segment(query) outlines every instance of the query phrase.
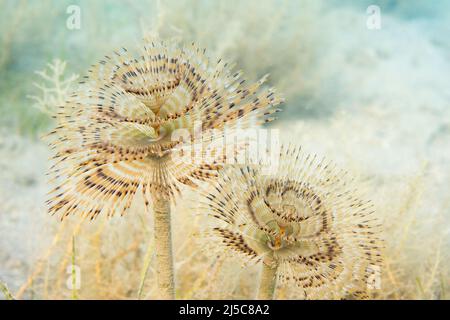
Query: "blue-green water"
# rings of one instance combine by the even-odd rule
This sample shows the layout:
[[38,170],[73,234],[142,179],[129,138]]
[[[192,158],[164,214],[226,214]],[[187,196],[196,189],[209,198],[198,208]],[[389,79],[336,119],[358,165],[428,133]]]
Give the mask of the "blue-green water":
[[[301,102],[304,113],[321,114],[330,112],[330,102],[340,98],[340,93],[333,91],[334,83],[325,83],[319,98],[314,88],[303,88],[303,84],[314,75],[316,65],[321,63],[321,51],[340,51],[339,43],[355,37],[352,33],[364,28],[367,7],[372,4],[378,5],[381,11],[384,38],[389,36],[392,19],[398,21],[397,30],[399,25],[407,30],[415,27],[422,28],[423,35],[446,50],[448,59],[450,1],[389,0],[367,1],[248,1],[244,5],[227,1],[163,1],[161,6],[155,1],[54,1],[11,1],[1,1],[0,20],[1,69],[0,92],[1,124],[23,133],[34,133],[48,127],[49,120],[32,107],[27,95],[37,93],[31,82],[39,80],[34,72],[45,68],[46,64],[54,59],[66,60],[68,64],[67,73],[83,74],[88,67],[116,47],[136,45],[145,33],[157,26],[164,35],[181,37],[186,42],[197,41],[202,46],[214,49],[220,48],[227,59],[237,60],[252,78],[269,71],[273,76],[271,84],[286,89],[280,82],[299,81],[297,93],[288,87],[290,101]],[[70,15],[66,11],[71,4],[79,6],[81,14],[81,29],[71,30],[65,25]],[[291,80],[282,79],[289,70],[288,63],[301,67],[301,72]],[[258,49],[259,64],[254,63],[254,53]],[[334,32],[344,24],[348,24],[342,33]],[[351,19],[357,19],[353,28],[348,28]],[[337,14],[332,19],[328,17],[329,12]],[[352,17],[347,16],[346,12],[354,12]]]

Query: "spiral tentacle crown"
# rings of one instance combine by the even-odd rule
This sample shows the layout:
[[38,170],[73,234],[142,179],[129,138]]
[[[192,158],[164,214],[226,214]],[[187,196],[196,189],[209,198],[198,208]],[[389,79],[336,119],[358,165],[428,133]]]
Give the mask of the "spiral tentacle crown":
[[110,216],[117,212],[124,214],[128,210],[139,189],[147,204],[153,192],[172,199],[179,191],[180,184],[196,186],[196,180],[204,180],[216,176],[221,161],[188,163],[181,161],[174,151],[182,145],[193,141],[185,141],[181,138],[173,139],[175,130],[185,130],[194,138],[195,123],[201,122],[201,132],[216,129],[215,134],[222,135],[225,129],[244,128],[274,119],[271,115],[280,110],[273,107],[283,101],[270,89],[262,89],[266,77],[248,86],[242,78],[242,72],[236,72],[225,62],[210,63],[204,52],[194,45],[181,49],[177,45],[147,40],[138,53],[134,54],[125,49],[115,52],[92,67],[80,86],[59,110],[56,116],[57,126],[49,135],[55,163],[50,172],[51,180],[56,186],[50,193],[48,204],[50,213],[61,213],[62,217],[76,212],[93,219],[102,212]]
[[355,187],[355,182],[343,171],[337,169],[333,164],[309,155],[299,149],[288,147],[281,150],[278,172],[264,176],[259,168],[248,166],[223,171],[212,190],[205,191],[206,202],[203,207],[214,218],[215,224],[212,235],[233,252],[237,253],[248,262],[261,262],[277,268],[277,277],[280,283],[292,282],[297,284],[305,298],[341,298],[351,295],[362,298],[367,296],[368,290],[379,273],[381,262],[380,248],[382,243],[379,237],[380,227],[374,214],[373,206],[370,201],[364,200]]

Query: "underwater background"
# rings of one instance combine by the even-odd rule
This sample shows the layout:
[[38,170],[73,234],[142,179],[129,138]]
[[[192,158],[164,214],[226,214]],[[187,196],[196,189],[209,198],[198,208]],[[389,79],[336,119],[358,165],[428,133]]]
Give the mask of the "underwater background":
[[[0,0],[0,279],[16,297],[30,299],[74,298],[73,291],[67,288],[68,271],[73,257],[82,272],[81,286],[77,292],[77,298],[121,299],[154,297],[156,288],[152,266],[154,255],[152,244],[145,240],[153,235],[140,210],[124,218],[100,219],[91,223],[83,223],[75,217],[61,223],[46,213],[45,200],[49,150],[42,138],[52,125],[51,114],[70,92],[72,87],[90,66],[117,48],[138,46],[144,36],[154,35],[188,44],[192,42],[206,48],[209,56],[235,62],[247,78],[254,81],[269,72],[269,84],[285,96],[286,102],[278,120],[269,126],[279,130],[282,141],[300,144],[305,150],[333,160],[360,178],[361,186],[373,201],[384,226],[386,264],[382,271],[382,286],[373,296],[380,299],[450,299],[450,293],[450,28],[450,1],[396,0],[212,1],[101,0],[93,1],[38,1]],[[178,298],[206,299],[247,298],[255,288],[255,268],[242,269],[235,262],[212,257],[201,250],[202,244],[195,236],[200,230],[201,221],[193,217],[186,203],[179,202],[182,214],[174,217]],[[295,289],[287,288],[280,291],[277,298],[296,298]],[[74,27],[69,20],[75,9],[80,11],[80,25]]]

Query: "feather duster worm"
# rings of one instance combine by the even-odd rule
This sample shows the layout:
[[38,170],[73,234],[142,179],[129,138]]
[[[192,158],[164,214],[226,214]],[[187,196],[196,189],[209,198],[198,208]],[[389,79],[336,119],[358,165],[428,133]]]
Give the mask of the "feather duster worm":
[[204,207],[217,223],[211,232],[219,241],[233,252],[248,260],[262,263],[261,281],[258,298],[272,298],[276,281],[296,283],[303,297],[308,299],[321,298],[342,298],[352,295],[359,298],[365,297],[380,269],[381,259],[380,252],[379,225],[375,218],[372,204],[360,196],[346,173],[337,169],[331,164],[291,147],[281,149],[279,167],[273,174],[263,175],[260,168],[245,166],[238,169],[225,169],[212,189],[204,194],[207,200]]
[[[196,182],[214,177],[226,157],[221,155],[214,161],[186,161],[181,155],[186,145],[204,144],[225,135],[227,130],[249,127],[257,122],[266,122],[273,119],[269,115],[279,110],[272,107],[282,102],[271,89],[265,90],[261,88],[266,78],[248,86],[241,78],[241,72],[233,72],[231,67],[220,59],[217,63],[209,63],[204,51],[194,46],[182,49],[159,42],[146,41],[138,54],[131,54],[125,49],[113,53],[92,67],[79,88],[59,110],[56,116],[57,126],[50,134],[55,163],[50,172],[55,187],[50,193],[48,204],[50,213],[59,213],[63,217],[77,213],[92,219],[101,214],[111,216],[116,213],[125,214],[129,209],[137,193],[142,192],[146,205],[153,202],[158,283],[161,296],[167,299],[174,298],[174,283],[170,220],[170,202],[179,191],[181,185],[196,186]],[[205,141],[194,141],[200,132],[209,138]]]
[[103,212],[111,216],[115,212],[126,213],[139,188],[149,203],[151,192],[172,198],[182,184],[195,185],[196,180],[203,180],[215,175],[219,163],[185,163],[176,157],[181,144],[191,141],[183,141],[174,134],[177,130],[186,130],[192,138],[196,135],[195,123],[201,123],[196,130],[205,132],[216,129],[215,133],[224,134],[224,129],[243,128],[250,126],[253,119],[260,123],[273,120],[269,115],[278,110],[272,107],[282,102],[271,89],[261,90],[266,77],[254,84],[246,85],[241,72],[233,72],[231,67],[220,59],[217,63],[210,63],[204,52],[193,45],[188,48],[180,49],[173,45],[147,41],[139,54],[133,55],[124,49],[107,56],[90,70],[80,87],[60,109],[56,116],[57,126],[51,133],[55,164],[49,174],[57,183],[48,202],[52,213],[60,213],[65,216],[75,212],[93,218]]

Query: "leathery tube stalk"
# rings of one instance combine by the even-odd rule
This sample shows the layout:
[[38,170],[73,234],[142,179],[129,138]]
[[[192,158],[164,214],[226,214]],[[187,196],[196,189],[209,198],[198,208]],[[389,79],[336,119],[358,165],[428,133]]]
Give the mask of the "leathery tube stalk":
[[156,253],[156,262],[157,280],[160,298],[168,300],[175,298],[174,283],[174,272],[173,263],[172,246],[170,200],[157,195],[153,197],[154,219],[155,245]]
[[259,300],[269,300],[273,299],[276,285],[276,278],[277,266],[269,264],[265,262],[262,265],[262,271],[261,269],[259,288],[257,298]]

